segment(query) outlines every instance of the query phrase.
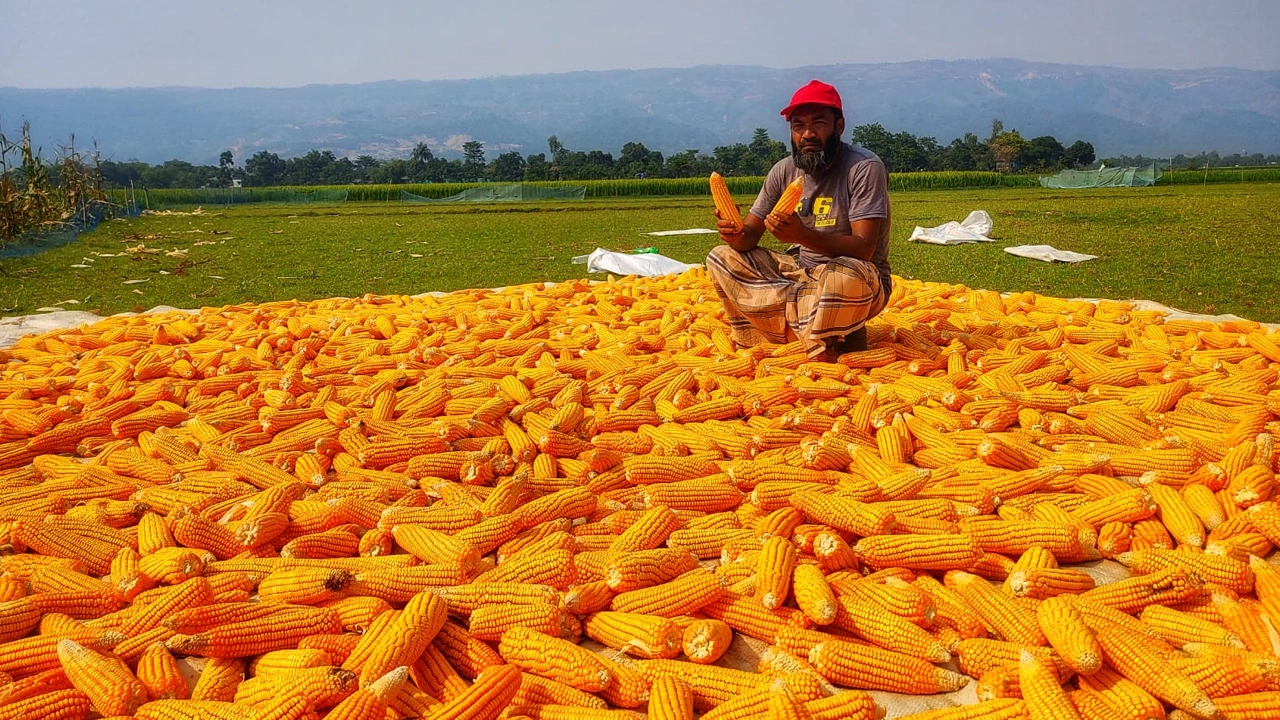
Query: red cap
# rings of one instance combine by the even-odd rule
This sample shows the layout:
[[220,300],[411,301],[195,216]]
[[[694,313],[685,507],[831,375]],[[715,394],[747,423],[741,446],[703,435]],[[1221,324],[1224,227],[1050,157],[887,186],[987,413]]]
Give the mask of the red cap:
[[788,106],[781,111],[781,115],[788,119],[794,110],[801,105],[812,104],[830,107],[842,111],[842,101],[837,91],[833,86],[814,79],[794,93]]

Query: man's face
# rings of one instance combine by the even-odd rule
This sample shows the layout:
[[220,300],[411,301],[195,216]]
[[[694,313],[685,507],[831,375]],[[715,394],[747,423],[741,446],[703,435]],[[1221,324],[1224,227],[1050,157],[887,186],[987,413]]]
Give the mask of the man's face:
[[793,158],[797,167],[809,175],[820,175],[826,171],[834,160],[839,148],[844,127],[844,118],[837,119],[833,109],[826,106],[802,105],[793,112],[789,121],[791,131]]

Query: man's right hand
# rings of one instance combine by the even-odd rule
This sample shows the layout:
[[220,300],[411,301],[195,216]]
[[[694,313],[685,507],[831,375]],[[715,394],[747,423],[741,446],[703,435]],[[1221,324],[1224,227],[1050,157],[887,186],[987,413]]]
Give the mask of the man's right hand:
[[716,211],[717,223],[717,228],[721,240],[727,244],[737,247],[743,238],[743,226],[739,223],[735,222],[731,220],[721,219]]
[[728,220],[722,219],[717,212],[717,229],[721,241],[740,252],[748,252],[757,247],[765,229],[763,220],[752,214],[745,214],[741,224]]

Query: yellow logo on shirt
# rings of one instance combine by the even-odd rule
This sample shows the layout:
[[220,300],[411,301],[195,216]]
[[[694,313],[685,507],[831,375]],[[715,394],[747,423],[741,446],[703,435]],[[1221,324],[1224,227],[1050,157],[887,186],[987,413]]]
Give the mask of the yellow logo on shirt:
[[815,197],[813,205],[814,223],[814,227],[830,227],[836,225],[836,218],[829,217],[832,208],[833,198],[829,197]]

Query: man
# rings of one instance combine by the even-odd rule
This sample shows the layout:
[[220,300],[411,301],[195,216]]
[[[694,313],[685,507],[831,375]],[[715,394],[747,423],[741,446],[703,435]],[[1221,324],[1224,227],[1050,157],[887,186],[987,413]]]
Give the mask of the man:
[[[736,343],[749,347],[765,341],[779,344],[799,339],[812,359],[832,363],[841,353],[866,349],[865,323],[885,309],[891,289],[888,242],[891,219],[885,166],[874,153],[840,140],[845,127],[841,99],[833,86],[814,80],[794,93],[790,104],[780,112],[790,123],[792,154],[772,167],[756,200],[741,225],[722,218],[717,224],[723,244],[710,251],[706,266],[724,306]],[[805,188],[795,214],[783,217],[770,212],[786,186],[802,175]],[[785,254],[758,246],[766,229],[779,241],[792,245]]]

